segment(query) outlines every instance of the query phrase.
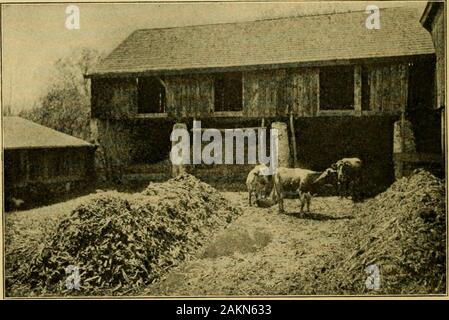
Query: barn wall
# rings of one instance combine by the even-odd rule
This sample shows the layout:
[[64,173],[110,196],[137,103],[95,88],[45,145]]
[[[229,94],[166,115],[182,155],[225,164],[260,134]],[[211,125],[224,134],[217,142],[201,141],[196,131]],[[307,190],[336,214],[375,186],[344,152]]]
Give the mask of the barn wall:
[[396,64],[380,65],[366,66],[365,70],[368,74],[368,81],[370,88],[370,97],[369,110],[374,111],[388,113],[393,112],[404,111],[407,105],[408,89],[408,65],[404,63],[402,64]]
[[244,96],[244,115],[254,117],[264,117],[283,116],[289,114],[290,110],[294,115],[301,116],[313,116],[317,114],[319,99],[319,69],[315,68],[294,68],[292,69],[281,69],[261,71],[246,72],[243,74]]
[[94,178],[94,149],[90,147],[82,148],[68,148],[33,149],[5,150],[5,182],[6,188],[10,190],[20,188],[25,188],[31,184],[39,184],[48,185],[87,180]]
[[132,114],[137,112],[137,84],[135,78],[107,78],[95,79],[95,78],[91,80],[91,112],[93,118],[106,118]]
[[437,99],[437,103],[436,107],[440,107],[445,105],[445,77],[446,73],[445,58],[445,43],[444,16],[444,6],[440,6],[440,8],[437,12],[432,23],[431,30],[432,37],[435,48],[436,54],[436,83]]
[[[295,68],[264,71],[257,71],[244,73],[244,115],[254,117],[268,117],[289,115],[290,110],[295,116],[304,117],[317,116],[319,108],[319,68]],[[355,114],[360,114],[362,101],[362,70],[367,73],[369,89],[368,106],[364,110],[380,113],[397,113],[405,110],[407,105],[408,89],[408,63],[397,63],[395,64],[385,64],[367,65],[362,68],[356,65],[354,69],[355,74],[354,95]]]
[[294,115],[301,116],[313,116],[317,114],[319,102],[319,69],[315,68],[298,68],[292,70],[289,72],[287,90],[287,104],[291,106],[291,110]]
[[[247,71],[242,73],[243,83],[243,116],[260,118],[265,117],[285,116],[292,112],[295,116],[304,117],[317,116],[319,109],[319,68],[291,68],[289,69],[280,69]],[[407,63],[396,63],[359,66],[355,64],[354,103],[355,107],[354,114],[359,115],[361,110],[372,111],[379,113],[390,113],[404,111],[407,104],[409,67]],[[212,74],[198,74],[196,75],[176,75],[163,77],[163,82],[165,86],[167,103],[166,112],[168,117],[175,119],[190,118],[203,118],[214,117],[214,79]],[[137,113],[137,86],[135,78],[121,78],[113,79],[106,78],[102,79],[92,79],[92,118],[116,118],[121,115],[132,117]],[[362,90],[361,71],[367,73],[369,90]],[[362,101],[367,101],[362,95],[363,92],[369,92],[369,106],[361,106]]]
[[91,122],[91,132],[93,132],[92,140],[99,145],[97,150],[96,159],[96,166],[101,168],[109,166],[118,167],[126,166],[131,164],[131,149],[134,143],[132,139],[132,128],[127,120],[93,119]]
[[254,116],[265,117],[276,116],[278,113],[278,109],[282,107],[283,103],[283,90],[285,85],[286,75],[286,71],[282,69],[273,69],[273,70],[246,72],[243,75],[243,103],[244,115],[254,117]]
[[91,126],[95,135],[93,139],[99,146],[97,153],[96,165],[100,168],[107,166],[124,169],[129,166],[155,163],[167,159],[171,147],[170,136],[173,127],[174,121],[169,119],[142,119],[138,120],[124,119],[119,120],[111,119],[92,119]]
[[213,111],[214,105],[214,98],[213,77],[209,75],[195,75],[193,76],[170,76],[165,78],[167,101],[167,113],[171,116],[180,118],[187,117],[199,117],[207,115]]

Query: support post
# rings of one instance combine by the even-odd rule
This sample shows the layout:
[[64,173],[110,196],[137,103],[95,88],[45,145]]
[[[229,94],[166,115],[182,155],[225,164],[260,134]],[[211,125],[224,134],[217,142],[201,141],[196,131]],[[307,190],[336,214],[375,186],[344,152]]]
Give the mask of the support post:
[[291,138],[293,153],[293,167],[297,167],[297,150],[296,137],[294,123],[294,119],[293,114],[294,113],[290,112],[290,120]]
[[289,146],[288,133],[287,124],[283,122],[273,122],[271,127],[278,130],[278,166],[281,167],[289,167],[290,165],[290,150]]
[[356,115],[360,116],[362,113],[362,67],[361,65],[357,65],[354,69],[354,108]]
[[[182,174],[186,172],[184,164],[182,163],[178,165],[176,165],[172,163],[172,177],[175,177]],[[182,129],[187,130],[187,125],[184,123],[175,123],[173,127],[173,130],[178,129]],[[174,141],[172,141],[172,149],[176,142]]]
[[406,174],[404,166],[403,155],[409,153],[411,154],[416,153],[416,148],[414,136],[411,122],[405,119],[404,113],[401,114],[401,119],[395,122],[394,125],[393,150],[394,164],[395,178],[398,179],[402,177]]

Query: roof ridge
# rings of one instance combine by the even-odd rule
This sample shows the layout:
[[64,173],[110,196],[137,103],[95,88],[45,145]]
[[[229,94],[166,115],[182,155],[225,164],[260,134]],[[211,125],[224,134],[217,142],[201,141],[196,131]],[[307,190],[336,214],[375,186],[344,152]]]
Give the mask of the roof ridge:
[[[288,16],[268,18],[263,18],[252,20],[236,21],[224,22],[210,23],[198,24],[179,26],[157,27],[151,28],[141,28],[135,29],[129,36],[140,31],[168,30],[173,29],[179,29],[193,27],[213,26],[220,25],[230,25],[240,24],[269,21],[284,20],[299,18],[308,18],[312,17],[332,15],[332,16],[337,15],[353,13],[357,13],[366,12],[366,10],[352,10],[337,12],[317,13],[300,15],[302,14]],[[381,10],[399,9],[410,10],[416,10],[416,8],[407,7],[403,6],[395,6],[391,7],[378,8]]]

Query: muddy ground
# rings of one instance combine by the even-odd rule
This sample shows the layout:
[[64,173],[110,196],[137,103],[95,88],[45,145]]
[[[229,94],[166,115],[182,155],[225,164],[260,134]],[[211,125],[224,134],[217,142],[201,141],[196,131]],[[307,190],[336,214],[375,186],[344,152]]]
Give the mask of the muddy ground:
[[322,268],[326,268],[323,258],[337,250],[342,241],[340,232],[352,217],[351,212],[354,205],[350,200],[333,197],[314,197],[310,213],[300,217],[298,210],[298,199],[286,199],[286,214],[278,214],[277,206],[267,208],[249,207],[247,201],[247,193],[239,192],[224,192],[225,196],[236,205],[240,205],[245,213],[214,236],[196,258],[184,262],[170,271],[166,276],[145,290],[144,295],[194,296],[215,295],[287,295],[303,294],[301,279],[310,278],[310,270],[322,264]]

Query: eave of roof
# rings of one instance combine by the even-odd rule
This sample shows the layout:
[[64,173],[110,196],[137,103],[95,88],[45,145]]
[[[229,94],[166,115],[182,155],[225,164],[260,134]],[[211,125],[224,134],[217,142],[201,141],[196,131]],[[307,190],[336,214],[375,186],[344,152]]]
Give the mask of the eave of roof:
[[228,72],[234,72],[277,69],[285,68],[308,67],[319,67],[330,66],[347,65],[362,64],[383,63],[403,61],[414,61],[424,59],[429,59],[434,57],[435,53],[433,51],[428,53],[408,55],[387,56],[379,57],[363,57],[347,59],[312,60],[310,61],[261,64],[255,65],[235,65],[215,67],[193,68],[182,68],[160,69],[149,70],[145,69],[137,70],[131,70],[127,72],[107,72],[99,74],[86,74],[85,78],[119,78],[168,75],[197,74]]

